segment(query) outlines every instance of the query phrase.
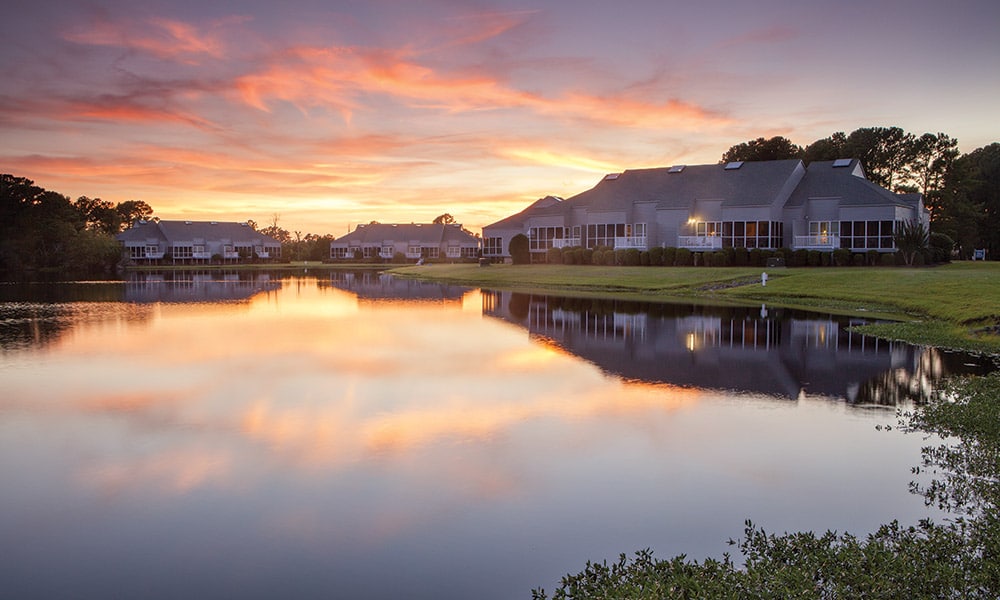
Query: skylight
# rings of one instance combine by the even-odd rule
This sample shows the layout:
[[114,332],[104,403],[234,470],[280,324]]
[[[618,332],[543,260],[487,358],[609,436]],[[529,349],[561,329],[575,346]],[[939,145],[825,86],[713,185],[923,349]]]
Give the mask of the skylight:
[[852,162],[852,159],[838,159],[834,161],[832,166],[833,168],[846,167],[850,166]]
[[725,170],[735,170],[741,168],[745,161],[734,161],[726,164]]
[[668,173],[678,173],[682,172],[685,167],[685,165],[677,165],[673,166],[668,169]]
[[621,174],[619,173],[610,173],[612,174],[607,174],[604,179],[604,180],[608,181],[612,181],[617,179],[619,178]]

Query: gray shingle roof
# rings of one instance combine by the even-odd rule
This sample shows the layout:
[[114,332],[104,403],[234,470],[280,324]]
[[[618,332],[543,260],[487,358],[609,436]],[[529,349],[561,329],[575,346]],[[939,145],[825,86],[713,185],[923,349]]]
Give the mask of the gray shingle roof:
[[912,207],[920,201],[920,194],[895,194],[863,178],[853,175],[858,165],[857,160],[852,160],[850,166],[842,167],[833,167],[835,161],[818,161],[810,163],[802,180],[792,194],[786,206],[791,207],[803,206],[811,198],[840,198],[841,206],[888,205],[896,205]]
[[439,245],[444,241],[456,241],[465,246],[478,246],[478,239],[462,230],[461,225],[457,224],[387,224],[373,223],[375,224],[360,225],[353,231],[333,241],[333,245],[342,246],[349,245],[353,242],[362,245],[379,245],[386,241],[401,242],[417,242],[423,245]]
[[255,230],[245,223],[235,222],[195,221],[171,221],[162,220],[140,223],[116,236],[121,242],[140,241],[156,238],[171,243],[199,240],[226,240],[238,245],[281,246],[279,241]]

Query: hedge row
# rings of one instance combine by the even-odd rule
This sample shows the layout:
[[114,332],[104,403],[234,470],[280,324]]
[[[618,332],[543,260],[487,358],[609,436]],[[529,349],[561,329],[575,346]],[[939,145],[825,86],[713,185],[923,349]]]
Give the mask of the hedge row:
[[[727,248],[712,252],[693,252],[685,248],[655,247],[647,251],[627,249],[569,247],[565,248],[550,248],[546,255],[547,263],[554,264],[639,266],[742,266],[764,267],[772,257],[783,259],[786,266],[794,267],[815,266],[893,266],[905,264],[902,255],[898,253],[884,253],[871,249],[865,253],[853,253],[847,249],[838,249],[828,252],[813,250],[792,250],[788,248],[773,250],[738,248]],[[947,261],[951,252],[942,252],[935,246],[915,255],[914,266]]]

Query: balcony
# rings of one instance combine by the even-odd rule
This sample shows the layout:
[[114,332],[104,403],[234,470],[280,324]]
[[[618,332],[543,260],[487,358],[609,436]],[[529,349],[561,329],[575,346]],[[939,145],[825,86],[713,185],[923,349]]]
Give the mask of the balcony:
[[723,246],[721,236],[678,236],[678,247],[690,250],[701,251],[708,251],[721,250]]
[[821,234],[820,235],[794,236],[793,241],[793,249],[824,250],[832,250],[840,248],[840,235]]
[[200,251],[202,252],[192,252],[192,259],[206,260],[210,260],[212,256],[210,252]]
[[615,237],[615,249],[629,249],[633,248],[643,250],[647,250],[647,236],[635,236]]

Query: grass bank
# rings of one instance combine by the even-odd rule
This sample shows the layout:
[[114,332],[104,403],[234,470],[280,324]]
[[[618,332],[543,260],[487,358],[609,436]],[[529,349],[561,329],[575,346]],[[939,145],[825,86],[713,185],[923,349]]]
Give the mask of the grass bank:
[[895,322],[868,326],[865,333],[912,342],[1000,355],[1000,262],[962,262],[937,267],[919,268],[807,268],[770,270],[766,288],[760,284],[761,269],[745,267],[616,267],[560,265],[494,265],[486,267],[470,264],[395,267],[390,272],[402,276],[492,288],[666,301],[693,300],[730,303],[763,303],[891,319]]

